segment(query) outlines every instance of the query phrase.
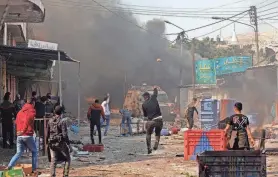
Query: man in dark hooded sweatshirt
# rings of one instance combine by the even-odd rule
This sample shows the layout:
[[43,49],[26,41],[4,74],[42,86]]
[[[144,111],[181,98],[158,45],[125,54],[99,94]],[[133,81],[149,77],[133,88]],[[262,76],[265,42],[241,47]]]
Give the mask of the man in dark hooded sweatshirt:
[[151,136],[153,132],[153,131],[155,127],[155,135],[156,139],[155,144],[153,148],[155,150],[157,150],[159,144],[160,138],[160,134],[163,127],[163,122],[159,104],[157,98],[158,92],[157,88],[154,88],[154,91],[152,96],[147,92],[146,91],[143,95],[145,101],[144,102],[142,106],[143,114],[144,112],[144,117],[147,117],[148,119],[146,126],[147,131],[146,140],[147,144],[148,154],[152,153],[151,144]]
[[26,102],[22,99],[21,98],[20,94],[18,94],[17,93],[16,98],[13,103],[15,108],[16,114],[21,110],[25,103]]
[[50,157],[51,163],[50,165],[51,177],[56,177],[56,167],[58,162],[62,161],[64,162],[64,166],[63,177],[68,177],[69,175],[70,165],[71,161],[70,152],[72,152],[72,148],[71,148],[67,130],[67,123],[65,119],[62,119],[62,112],[63,110],[61,106],[56,106],[54,112],[55,113],[54,117],[49,120],[47,130],[47,135],[46,137],[48,148],[50,152]]
[[103,108],[99,102],[96,98],[95,103],[94,103],[90,106],[87,113],[87,117],[90,122],[90,133],[92,144],[95,144],[94,139],[94,127],[96,126],[98,131],[99,143],[100,144],[102,144],[101,137],[101,124],[100,122],[101,116],[104,120],[105,118],[105,116]]
[[8,144],[7,143],[8,138],[9,140],[9,148],[12,148],[14,144],[14,129],[13,122],[15,118],[16,114],[15,108],[13,104],[10,101],[10,92],[6,92],[3,99],[4,100],[2,104],[0,106],[1,115],[2,123],[2,128],[3,144],[3,148],[7,148]]

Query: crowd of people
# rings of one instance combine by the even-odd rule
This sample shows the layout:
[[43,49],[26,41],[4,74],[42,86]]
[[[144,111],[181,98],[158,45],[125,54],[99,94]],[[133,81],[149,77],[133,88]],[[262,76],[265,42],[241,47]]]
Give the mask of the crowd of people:
[[[73,150],[70,146],[67,130],[67,126],[66,121],[62,118],[62,114],[65,113],[65,109],[63,105],[60,106],[60,99],[54,105],[51,99],[51,95],[49,92],[46,96],[38,97],[36,92],[32,92],[32,96],[25,100],[21,99],[19,94],[16,95],[16,98],[12,104],[11,100],[11,93],[7,92],[4,96],[3,101],[0,106],[1,119],[2,125],[3,148],[14,148],[14,132],[16,132],[16,154],[12,158],[9,163],[7,169],[9,170],[13,168],[24,152],[27,148],[32,154],[32,173],[40,174],[37,170],[38,158],[38,152],[34,136],[35,134],[35,118],[49,118],[47,129],[47,133],[46,137],[47,141],[47,147],[49,154],[49,159],[51,163],[50,167],[51,175],[52,177],[56,176],[55,170],[58,160],[60,163],[61,159],[59,159],[62,153],[62,159],[65,163],[64,177],[67,177],[69,173],[70,157],[70,152]],[[16,127],[16,130],[13,128]]]
[[[49,118],[46,137],[47,143],[47,149],[49,156],[51,176],[56,176],[56,166],[58,162],[65,161],[63,177],[68,177],[71,161],[70,154],[72,150],[68,136],[66,120],[62,116],[65,112],[65,108],[60,102],[59,98],[55,104],[52,103],[51,94],[47,94],[46,96],[38,97],[36,92],[32,92],[32,97],[24,100],[17,93],[15,101],[11,102],[11,95],[8,91],[4,96],[3,101],[0,106],[1,119],[2,125],[3,148],[14,148],[14,125],[16,125],[16,153],[12,158],[7,168],[11,170],[27,148],[32,152],[32,169],[35,174],[37,169],[38,154],[34,136],[35,132],[35,125],[34,123],[36,118]],[[147,119],[146,126],[146,141],[148,154],[152,153],[153,150],[157,150],[159,144],[161,131],[163,127],[163,121],[157,96],[158,92],[157,88],[154,88],[153,96],[146,92],[142,95],[144,99],[142,106],[143,116]],[[242,103],[238,102],[234,105],[234,110],[235,114],[229,117],[224,131],[228,136],[230,147],[227,149],[237,150],[250,149],[250,144],[254,146],[254,140],[251,134],[248,117],[241,113],[243,108]],[[95,99],[94,103],[90,106],[87,113],[87,117],[90,122],[90,129],[91,143],[95,145],[94,136],[96,134],[95,127],[98,133],[98,144],[102,144],[102,136],[101,127],[105,121],[106,123],[103,135],[106,136],[109,130],[111,116],[110,107],[110,96],[108,93],[100,104],[99,99]],[[185,117],[188,123],[188,129],[191,130],[194,126],[194,112],[198,113],[197,106],[198,102],[195,97],[187,107]],[[122,135],[132,135],[131,118],[131,111],[124,107],[120,112],[122,116],[122,120],[121,125],[124,130],[128,124],[128,132]],[[155,131],[155,145],[151,148],[151,135]]]

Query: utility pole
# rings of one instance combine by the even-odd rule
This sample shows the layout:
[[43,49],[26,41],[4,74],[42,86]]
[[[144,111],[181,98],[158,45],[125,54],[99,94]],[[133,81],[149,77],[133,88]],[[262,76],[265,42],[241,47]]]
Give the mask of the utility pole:
[[256,6],[251,6],[250,9],[249,14],[250,12],[250,20],[251,24],[255,26],[255,35],[256,51],[256,58],[255,63],[253,59],[253,65],[254,65],[260,62],[260,57],[259,42],[258,26],[258,23],[257,10]]
[[[184,36],[184,32],[185,31],[181,32],[179,37],[180,39],[180,46],[181,46],[180,50],[181,60],[183,57],[183,44]],[[183,80],[182,73],[183,69],[181,64],[180,69],[180,86],[184,85],[183,84]]]
[[192,79],[193,93],[193,99],[195,96],[195,45],[194,40],[195,42],[194,37],[191,42],[191,48],[192,62]]
[[127,82],[127,71],[125,71],[124,79],[123,90],[123,96],[124,100],[126,96],[126,90],[127,92],[126,88]]

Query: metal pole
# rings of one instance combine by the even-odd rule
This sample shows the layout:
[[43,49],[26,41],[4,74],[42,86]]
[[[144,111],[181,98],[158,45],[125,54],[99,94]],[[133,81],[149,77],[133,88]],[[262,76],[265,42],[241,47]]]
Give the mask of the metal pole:
[[[180,50],[181,60],[183,57],[183,39],[184,35],[182,33],[180,37],[181,37],[181,45],[180,43],[181,46]],[[181,64],[180,71],[180,86],[184,85],[183,84],[182,73],[182,66]]]
[[81,89],[81,83],[80,68],[80,62],[78,62],[78,127],[80,127],[80,108],[81,110],[80,102],[81,100],[80,101],[81,97],[80,91]]
[[[180,84],[178,98],[179,96],[178,103],[178,107],[181,113],[181,108],[182,110],[181,105],[182,105],[181,102],[182,98],[181,100],[181,88],[183,84],[182,70],[183,71],[182,65],[181,63],[180,70],[180,74],[179,72],[180,76],[179,74],[180,80]],[[184,34],[183,31],[180,35],[180,41],[181,41],[180,43],[181,47],[180,49],[181,61],[184,61],[182,60],[183,58],[183,44]]]
[[8,41],[8,37],[7,24],[5,23],[2,25],[4,26],[3,35],[3,45],[7,45]]
[[272,122],[276,122],[278,119],[278,65],[276,65],[276,83],[277,81],[276,86],[276,93],[275,108],[276,116],[274,121]]
[[259,63],[260,61],[260,56],[259,45],[259,41],[258,26],[256,22],[255,28],[256,27],[255,31],[255,35],[256,49],[256,63],[253,63],[253,65]]
[[0,29],[1,31],[2,27],[5,23],[4,22],[7,14],[10,6],[9,7],[10,0],[8,0],[8,1],[6,5],[3,13],[0,21]]
[[62,79],[61,72],[61,64],[60,55],[60,51],[58,51],[58,61],[59,75],[59,92],[60,102],[60,106],[64,105],[63,104],[62,89],[62,81],[61,77]]
[[[1,70],[2,82],[1,87],[2,85],[1,90],[1,98],[2,98],[6,91],[6,65],[5,57],[2,57],[2,59],[1,64],[2,62]],[[1,29],[3,25],[4,28],[3,29],[3,45],[7,45],[8,43],[8,33],[7,24],[5,23],[2,24],[4,25],[1,24],[0,30]]]
[[192,62],[192,78],[193,92],[193,99],[195,96],[195,49],[194,38],[191,43],[192,43],[191,46],[192,44],[191,48]]
[[126,91],[126,87],[127,77],[126,71],[125,73],[124,80],[123,91],[123,93],[124,91],[123,96],[125,100]]
[[[259,43],[258,25],[258,21],[257,10],[256,6],[251,6],[249,11],[250,15],[250,20],[251,24],[255,26],[254,31],[255,29],[255,34],[256,50],[256,59],[254,63],[253,61],[253,65],[255,65],[260,62],[260,58]],[[254,62],[254,59],[253,60]]]

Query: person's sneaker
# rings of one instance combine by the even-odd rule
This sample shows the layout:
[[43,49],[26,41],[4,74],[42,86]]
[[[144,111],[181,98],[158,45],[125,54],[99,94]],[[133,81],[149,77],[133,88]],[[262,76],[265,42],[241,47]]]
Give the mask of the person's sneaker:
[[35,176],[33,177],[41,175],[42,173],[38,171],[34,171],[36,172],[32,171],[31,176]]
[[151,154],[152,153],[152,149],[148,149],[148,154]]

